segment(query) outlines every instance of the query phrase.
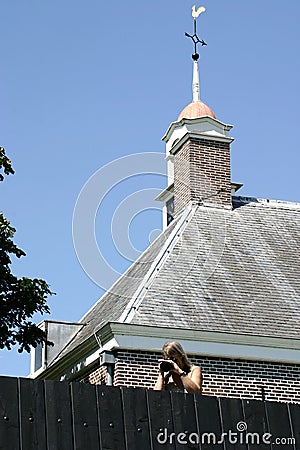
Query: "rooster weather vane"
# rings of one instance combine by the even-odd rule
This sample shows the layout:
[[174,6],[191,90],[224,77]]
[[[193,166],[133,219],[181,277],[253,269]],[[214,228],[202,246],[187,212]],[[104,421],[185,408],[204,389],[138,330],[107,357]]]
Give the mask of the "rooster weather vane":
[[199,38],[197,34],[197,19],[200,14],[206,11],[206,8],[203,6],[201,6],[196,10],[195,4],[192,8],[192,15],[194,19],[194,33],[193,35],[186,33],[185,32],[185,36],[191,38],[194,44],[194,52],[192,56],[193,60],[196,61],[199,59],[199,55],[197,52],[197,44],[201,44],[202,46],[206,46],[207,44],[204,40]]

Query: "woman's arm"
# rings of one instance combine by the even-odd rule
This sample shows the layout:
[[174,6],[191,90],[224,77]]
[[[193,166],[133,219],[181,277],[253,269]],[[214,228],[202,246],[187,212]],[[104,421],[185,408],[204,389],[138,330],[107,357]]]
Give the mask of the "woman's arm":
[[165,388],[165,382],[164,377],[162,372],[160,372],[157,379],[154,389],[155,390],[164,390]]
[[193,368],[192,372],[190,377],[188,374],[187,374],[176,365],[173,366],[175,366],[173,372],[172,370],[172,375],[176,384],[179,386],[182,382],[182,384],[185,390],[189,393],[200,393],[201,391],[201,368],[197,366]]
[[190,393],[200,393],[201,391],[201,368],[196,366],[193,370],[191,377],[188,377],[190,376],[184,374],[180,377],[183,385],[187,392]]

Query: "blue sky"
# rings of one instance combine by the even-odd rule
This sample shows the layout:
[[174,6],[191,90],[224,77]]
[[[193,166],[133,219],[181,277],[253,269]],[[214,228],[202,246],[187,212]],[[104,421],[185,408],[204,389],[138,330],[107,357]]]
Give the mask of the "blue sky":
[[[1,184],[1,209],[17,230],[15,240],[28,255],[12,265],[16,275],[45,278],[57,295],[49,300],[52,314],[44,318],[77,321],[102,294],[103,290],[88,277],[78,262],[72,240],[72,218],[76,200],[84,184],[98,169],[120,157],[141,152],[165,152],[161,139],[169,124],[191,100],[192,44],[183,34],[192,31],[191,7],[195,2],[188,0],[169,0],[149,2],[111,2],[67,0],[13,0],[3,0],[0,5],[1,27],[0,53],[1,61],[0,84],[0,145],[5,147],[17,173]],[[296,0],[285,2],[274,0],[243,2],[239,0],[208,0],[202,3],[208,9],[198,20],[199,34],[209,45],[201,50],[200,68],[202,100],[210,106],[221,121],[234,125],[231,135],[235,138],[232,148],[232,180],[245,183],[240,195],[295,201],[300,201],[298,172],[300,156],[297,134],[299,118],[299,81],[300,3]],[[98,243],[110,265],[121,273],[129,263],[118,254],[110,237],[111,218],[119,204],[138,189],[163,188],[166,182],[163,176],[136,176],[111,190],[97,213],[96,230]],[[140,252],[146,247],[151,230],[161,228],[160,213],[155,209],[148,208],[128,224],[119,224],[121,230],[128,227],[132,243]],[[29,356],[3,350],[0,354],[0,374],[23,376],[29,373]]]

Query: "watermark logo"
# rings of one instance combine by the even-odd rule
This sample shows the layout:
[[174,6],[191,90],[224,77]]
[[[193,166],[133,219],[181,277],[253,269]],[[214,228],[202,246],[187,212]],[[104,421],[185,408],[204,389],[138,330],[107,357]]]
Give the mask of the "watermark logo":
[[[97,214],[101,215],[101,208],[108,203],[107,199],[112,197],[115,191],[121,192],[123,186],[139,177],[155,176],[156,184],[159,177],[164,177],[164,186],[167,186],[167,164],[164,154],[153,152],[132,154],[115,160],[96,171],[84,185],[79,195],[74,209],[72,226],[74,247],[78,259],[84,271],[98,286],[119,296],[127,297],[127,292],[120,292],[115,284],[124,271],[116,268],[115,260],[103,247],[103,240],[97,238],[104,228],[109,231],[107,240],[111,242],[118,257],[122,258],[128,263],[134,262],[143,253],[132,242],[130,234],[130,227],[139,214],[156,210],[162,213],[162,205],[154,199],[162,192],[162,187],[158,185],[140,189],[138,183],[134,192],[126,193],[118,199],[109,215],[104,216],[104,220],[97,220]],[[167,287],[172,295],[176,293],[181,283],[186,283],[196,275],[199,283],[204,283],[214,272],[223,254],[226,236],[226,214],[222,209],[206,208],[206,213],[202,215],[202,221],[201,226],[194,221],[191,225],[193,238],[192,247],[190,238],[186,238],[184,234],[179,236],[176,241],[176,252],[172,254],[171,269],[176,266],[177,259],[184,255],[186,263],[177,275],[176,285]],[[198,174],[199,190],[199,204],[202,205],[214,198],[214,202],[218,203],[218,196],[215,189],[204,175]],[[123,274],[128,282],[136,285],[143,280],[146,271],[140,270]],[[162,231],[160,226],[150,230],[143,230],[149,234],[149,245]],[[178,186],[190,188],[188,181],[184,178],[176,181]],[[149,267],[157,255],[154,254],[152,262],[149,254],[146,263]],[[161,249],[168,238],[162,235],[160,245]],[[181,165],[182,173],[186,173],[184,165],[189,163],[183,161]]]
[[193,445],[197,444],[206,445],[213,445],[227,443],[231,444],[250,445],[295,445],[295,438],[291,437],[279,437],[273,438],[272,433],[265,433],[261,434],[247,431],[248,427],[246,422],[241,421],[236,424],[236,430],[229,430],[218,435],[212,432],[204,432],[200,434],[193,432],[189,433],[186,431],[177,433],[169,432],[167,428],[161,429],[156,438],[158,443],[162,445],[169,444]]
[[[129,181],[138,176],[157,175],[166,177],[166,162],[163,153],[150,152],[129,155],[112,161],[95,172],[84,185],[79,195],[74,209],[72,226],[73,236],[73,242],[77,257],[85,273],[99,286],[105,290],[109,289],[120,276],[121,272],[114,267],[113,262],[108,260],[103,249],[98,243],[96,228],[96,216],[108,197],[123,186]],[[120,256],[131,263],[141,255],[130,240],[129,231],[130,225],[135,217],[146,210],[161,210],[159,202],[155,201],[155,197],[162,191],[156,186],[145,189],[138,189],[134,192],[124,197],[119,194],[118,202],[113,212],[100,223],[99,231],[101,235],[101,227],[110,228],[110,235],[115,249]],[[151,230],[148,234],[160,233],[162,230]]]
[[242,432],[247,430],[247,426],[246,422],[241,421],[237,423],[236,427],[239,432]]

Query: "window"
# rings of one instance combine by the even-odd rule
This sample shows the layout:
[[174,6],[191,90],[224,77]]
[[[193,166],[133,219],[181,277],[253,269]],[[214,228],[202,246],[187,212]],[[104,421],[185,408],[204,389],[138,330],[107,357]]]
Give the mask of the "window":
[[169,225],[172,221],[174,218],[174,196],[173,196],[166,202],[167,216],[167,225]]
[[39,370],[42,366],[42,352],[43,348],[42,344],[39,343],[34,350],[34,369],[35,371]]

